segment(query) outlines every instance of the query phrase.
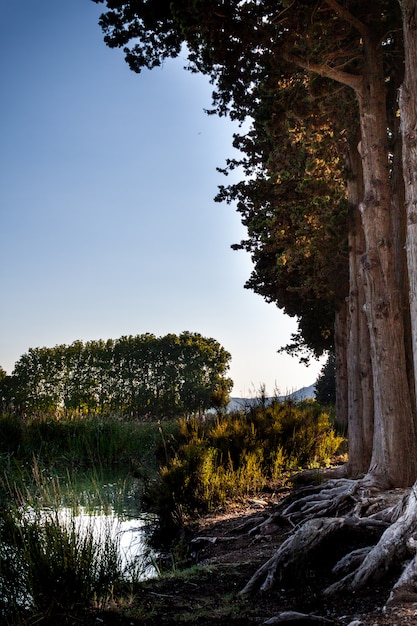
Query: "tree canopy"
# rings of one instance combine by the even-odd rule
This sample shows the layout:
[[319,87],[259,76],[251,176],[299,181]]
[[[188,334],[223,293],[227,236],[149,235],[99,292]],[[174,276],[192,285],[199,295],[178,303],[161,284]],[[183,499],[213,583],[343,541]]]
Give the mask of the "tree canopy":
[[113,412],[129,416],[153,418],[197,414],[211,408],[220,409],[228,404],[232,380],[226,376],[231,356],[216,340],[204,337],[197,333],[184,332],[178,336],[173,333],[159,338],[149,333],[135,336],[125,336],[116,340],[80,342],[76,341],[69,345],[59,345],[52,348],[32,348],[18,360],[9,382],[9,401],[26,414],[48,413],[57,411],[94,413]]
[[[388,507],[377,515],[389,525],[375,546],[360,555],[351,553],[340,563],[344,577],[325,591],[330,594],[343,590],[356,590],[404,557],[416,527],[417,429],[417,152],[417,0],[281,0],[105,0],[107,8],[100,21],[108,46],[123,48],[130,67],[138,73],[184,51],[190,70],[207,74],[213,85],[212,111],[252,125],[247,133],[234,139],[243,156],[227,163],[226,171],[240,166],[244,180],[220,190],[219,199],[236,201],[249,237],[236,245],[249,251],[255,266],[247,285],[299,319],[299,332],[291,348],[310,347],[317,353],[332,346],[335,352],[338,414],[345,413],[349,435],[349,461],[336,475],[345,479],[337,485],[333,481],[283,510],[291,521],[306,522],[266,565],[259,569],[243,591],[268,590],[279,575],[305,559],[307,546],[317,550],[317,541],[352,523],[357,530],[374,524],[362,494],[415,485],[408,497],[396,507]],[[415,556],[393,589],[392,598],[415,598],[417,560]]]
[[[214,85],[212,111],[240,120],[251,119],[252,127],[248,134],[235,137],[235,145],[242,153],[242,159],[228,161],[224,173],[239,166],[246,177],[241,183],[221,188],[217,200],[235,201],[249,232],[247,239],[234,246],[250,251],[255,268],[246,286],[298,318],[300,330],[293,345],[295,351],[302,344],[319,354],[333,345],[334,309],[348,293],[346,218],[346,194],[343,176],[343,147],[346,143],[346,124],[350,123],[355,105],[352,95],[324,77],[310,74],[286,58],[297,39],[299,48],[304,38],[299,36],[314,13],[308,3],[295,3],[287,10],[286,3],[222,1],[206,2],[107,2],[108,11],[102,15],[100,22],[109,46],[123,48],[130,67],[136,72],[159,65],[167,58],[188,50],[188,69],[208,74]],[[332,115],[342,99],[346,108],[344,118]],[[294,25],[297,34],[289,33],[288,24]]]

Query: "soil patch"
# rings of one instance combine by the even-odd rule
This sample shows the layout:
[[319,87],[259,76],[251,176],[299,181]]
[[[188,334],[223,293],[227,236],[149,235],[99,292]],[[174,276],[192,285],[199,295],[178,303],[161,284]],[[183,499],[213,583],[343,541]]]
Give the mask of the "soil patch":
[[[250,534],[249,530],[269,515],[277,501],[266,496],[229,509],[227,512],[201,518],[193,527],[192,534],[187,540],[187,567],[162,578],[150,580],[131,590],[131,596],[124,606],[109,604],[107,611],[98,611],[89,616],[90,621],[78,621],[73,623],[141,626],[172,626],[176,624],[192,624],[212,626],[230,626],[260,624],[284,611],[295,611],[325,618],[321,623],[345,626],[358,619],[356,626],[401,626],[417,624],[417,605],[411,604],[395,607],[385,607],[393,580],[362,589],[360,593],[352,593],[329,599],[323,598],[322,591],[332,580],[328,565],[331,555],[319,554],[318,567],[310,570],[308,564],[297,580],[277,586],[272,592],[242,598],[238,594],[259,566],[268,560],[293,529],[287,525],[265,528],[264,533],[256,536]],[[292,621],[292,626],[310,622]]]

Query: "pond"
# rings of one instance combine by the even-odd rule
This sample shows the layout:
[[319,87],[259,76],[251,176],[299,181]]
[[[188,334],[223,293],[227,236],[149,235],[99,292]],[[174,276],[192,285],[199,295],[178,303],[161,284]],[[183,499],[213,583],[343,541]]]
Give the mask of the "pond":
[[28,518],[36,516],[46,520],[52,515],[57,517],[64,526],[73,526],[81,536],[90,532],[96,541],[105,543],[109,537],[117,547],[122,567],[126,577],[136,580],[143,580],[157,575],[156,562],[157,554],[149,545],[149,533],[155,522],[155,517],[142,511],[141,500],[142,483],[125,472],[99,473],[90,473],[74,474],[61,477],[46,474],[36,480],[34,489],[28,491],[28,497],[22,505]]
[[[105,509],[92,510],[86,507],[78,507],[76,512],[72,508],[61,507],[58,512],[58,516],[63,525],[73,524],[79,534],[92,533],[96,542],[105,542],[109,536],[117,547],[122,567],[126,578],[139,581],[156,576],[158,572],[155,566],[157,554],[149,547],[148,537],[149,527],[153,520],[146,514],[137,513],[131,517],[127,514],[120,511]],[[48,515],[49,511],[45,509],[44,514]]]
[[157,572],[155,566],[157,554],[150,548],[148,538],[150,529],[155,522],[154,516],[143,511],[140,496],[143,486],[140,480],[124,473],[120,473],[85,475],[73,478],[67,483],[68,495],[73,500],[70,506],[61,503],[60,512],[62,519],[71,518],[81,533],[92,529],[94,535],[98,540],[109,533],[117,543],[123,568],[127,576],[131,576],[136,579],[143,579],[155,576]]

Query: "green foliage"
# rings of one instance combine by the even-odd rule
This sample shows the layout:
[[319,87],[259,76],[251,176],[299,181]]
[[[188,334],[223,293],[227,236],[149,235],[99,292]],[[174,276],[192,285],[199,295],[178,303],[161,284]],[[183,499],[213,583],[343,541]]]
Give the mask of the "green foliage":
[[179,421],[178,431],[160,449],[160,459],[161,465],[158,480],[149,482],[145,490],[145,503],[159,514],[164,530],[183,522],[184,516],[213,509],[223,505],[229,500],[261,491],[267,482],[280,479],[285,471],[305,467],[313,468],[329,463],[344,439],[336,435],[329,415],[323,412],[315,401],[307,401],[296,404],[290,401],[275,401],[269,404],[261,402],[243,412],[237,412],[204,422],[195,419]]
[[105,413],[117,413],[124,416],[139,417],[151,416],[155,418],[199,414],[210,408],[221,408],[227,405],[232,382],[226,375],[231,355],[212,338],[205,338],[197,333],[184,332],[178,336],[172,334],[158,338],[151,334],[123,337],[117,340],[81,342],[77,341],[69,346],[59,345],[52,348],[32,348],[19,359],[6,389],[4,384],[4,404],[15,406],[16,412],[26,415],[65,415],[79,413],[101,415]]
[[[112,417],[78,416],[74,419],[34,418],[24,420],[15,416],[3,415],[0,419],[0,459],[4,470],[10,471],[14,467],[31,467],[34,460],[41,466],[65,471],[67,467],[82,469],[94,467],[108,468],[126,466],[141,472],[146,467],[149,472],[156,470],[154,451],[160,441],[160,425],[154,422],[125,421]],[[167,420],[164,424],[165,433],[169,433],[176,426]]]
[[0,616],[6,623],[15,624],[24,622],[24,616],[32,615],[39,619],[91,606],[93,602],[105,599],[111,592],[111,587],[122,579],[123,572],[117,540],[108,529],[100,537],[96,535],[92,524],[80,530],[76,525],[74,517],[64,520],[60,518],[57,511],[46,511],[22,505],[18,507],[7,506],[2,510],[0,520]]
[[315,397],[317,401],[323,405],[335,405],[336,401],[336,370],[335,355],[331,353],[323,367],[315,383]]
[[328,79],[329,67],[334,66],[357,74],[362,52],[358,34],[333,10],[319,11],[314,3],[263,1],[179,0],[139,3],[128,0],[94,0],[106,6],[100,21],[108,46],[121,48],[131,69],[136,72],[159,65],[167,58],[188,52],[189,70],[209,75],[214,86],[212,111],[241,121],[250,120],[248,133],[234,136],[234,147],[240,151],[240,158],[228,159],[224,174],[237,169],[243,173],[240,181],[220,189],[217,199],[235,203],[248,237],[233,247],[248,250],[255,267],[246,286],[298,318],[299,328],[287,350],[300,355],[304,348],[318,355],[332,347],[335,310],[348,294],[346,186],[345,158],[347,137],[357,110],[354,96],[348,89]]

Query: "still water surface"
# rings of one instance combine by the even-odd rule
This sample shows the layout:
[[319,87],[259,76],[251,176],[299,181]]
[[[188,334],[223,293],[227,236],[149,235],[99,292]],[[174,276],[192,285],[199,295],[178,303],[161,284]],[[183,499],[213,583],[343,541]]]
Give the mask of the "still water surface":
[[80,533],[92,531],[95,538],[99,541],[110,535],[117,544],[122,565],[127,577],[143,579],[155,576],[157,572],[154,566],[156,554],[150,547],[147,539],[154,520],[152,516],[142,510],[140,496],[142,485],[139,480],[123,474],[101,475],[83,475],[59,480],[59,488],[55,490],[55,502],[43,505],[45,518],[52,510],[57,511],[60,520],[64,523],[73,523]]

